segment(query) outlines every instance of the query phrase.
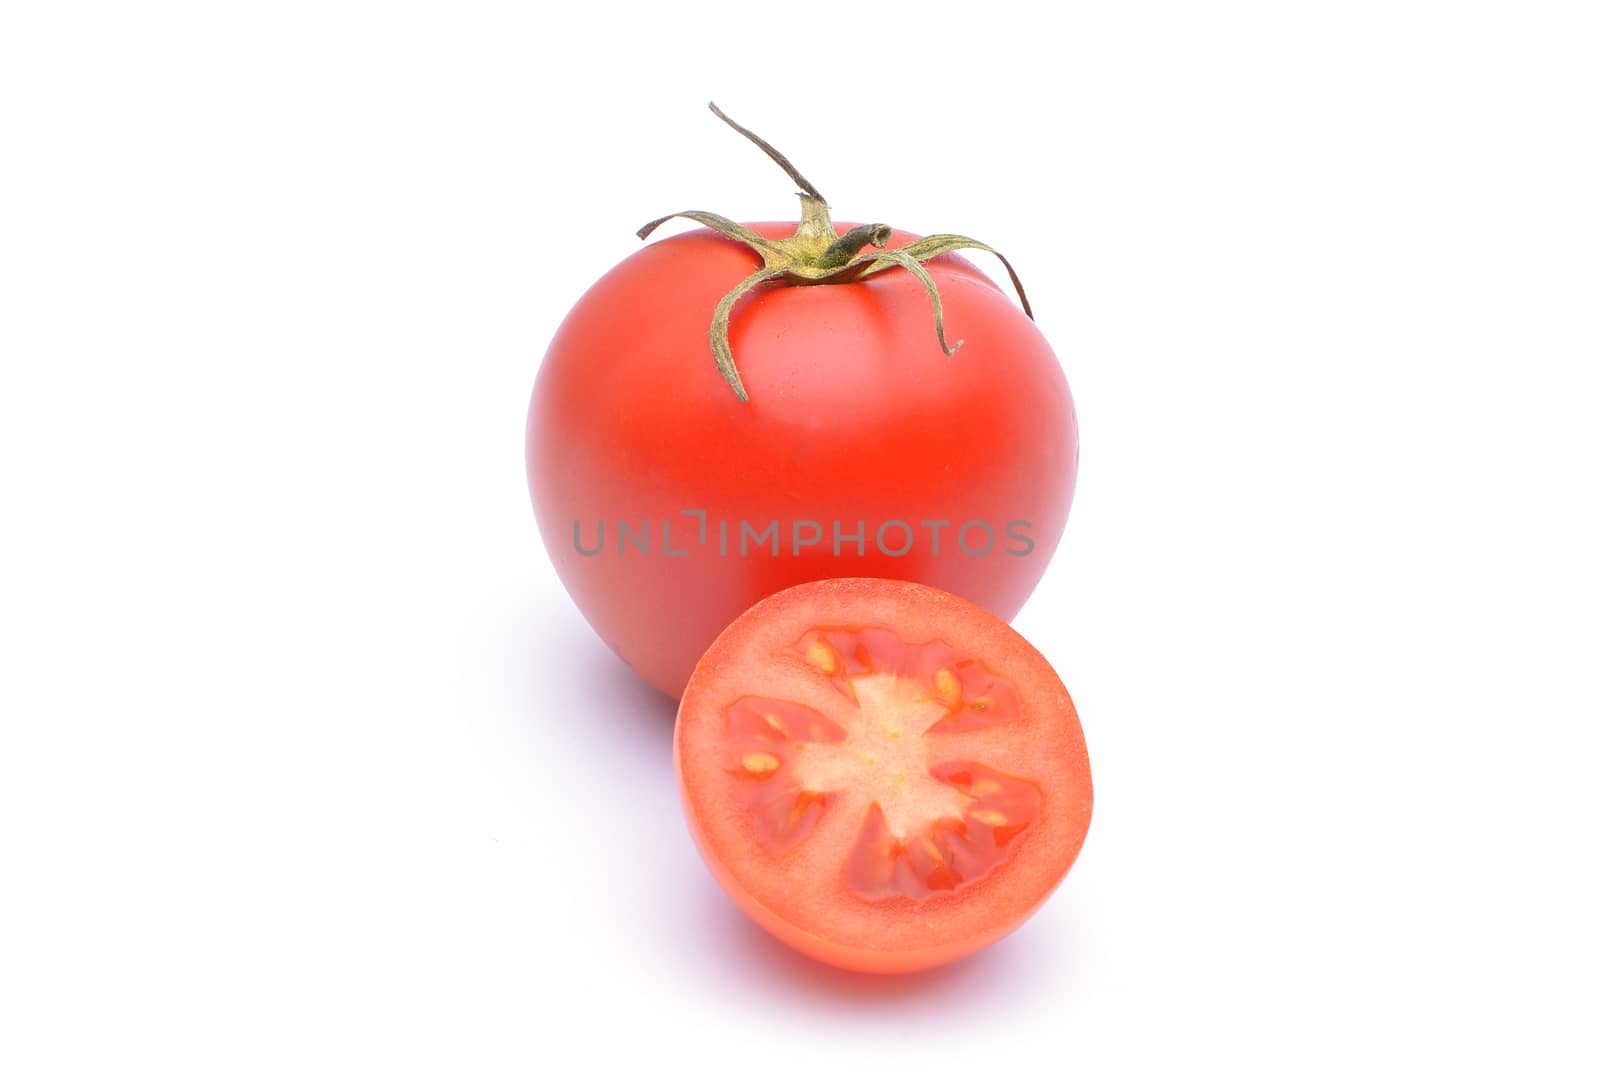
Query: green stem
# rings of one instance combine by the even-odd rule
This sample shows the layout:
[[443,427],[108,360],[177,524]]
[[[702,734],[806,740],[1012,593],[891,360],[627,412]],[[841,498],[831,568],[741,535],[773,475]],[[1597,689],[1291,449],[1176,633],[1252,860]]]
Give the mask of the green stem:
[[835,240],[819,257],[816,266],[826,268],[845,266],[869,244],[881,249],[886,246],[892,235],[892,228],[884,224],[864,224],[855,227]]
[[1026,314],[1033,314],[1020,280],[1008,260],[996,250],[974,239],[952,234],[938,234],[897,249],[886,248],[894,231],[885,223],[858,225],[842,235],[838,234],[825,199],[785,156],[765,140],[739,124],[711,102],[710,110],[776,162],[800,189],[801,217],[792,236],[774,241],[722,216],[700,211],[679,212],[653,220],[638,231],[640,239],[648,238],[665,220],[678,217],[690,219],[750,248],[761,259],[761,266],[721,297],[713,311],[709,334],[714,364],[741,403],[750,400],[732,356],[729,338],[730,317],[740,298],[762,283],[772,281],[793,284],[849,284],[895,266],[913,275],[930,295],[939,347],[948,356],[954,355],[964,342],[947,343],[944,330],[942,301],[936,282],[922,262],[963,248],[984,251],[997,255],[1006,270]]
[[713,101],[708,103],[710,110],[727,124],[760,148],[785,171],[792,180],[808,195],[818,200],[824,200],[822,195],[797,169],[786,157],[773,146],[754,132],[739,124],[726,115]]

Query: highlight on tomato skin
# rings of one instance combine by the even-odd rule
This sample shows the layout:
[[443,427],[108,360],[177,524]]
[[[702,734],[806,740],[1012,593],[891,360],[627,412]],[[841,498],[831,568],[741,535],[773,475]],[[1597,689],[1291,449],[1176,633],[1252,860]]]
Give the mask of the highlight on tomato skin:
[[850,970],[891,974],[939,966],[978,951],[1013,930],[1038,908],[1067,874],[1085,840],[1092,810],[1092,784],[1081,726],[1067,689],[1041,655],[1002,620],[953,594],[907,581],[841,577],[791,587],[758,603],[725,630],[701,659],[680,702],[674,751],[686,819],[707,866],[734,902],[768,931],[807,956]]

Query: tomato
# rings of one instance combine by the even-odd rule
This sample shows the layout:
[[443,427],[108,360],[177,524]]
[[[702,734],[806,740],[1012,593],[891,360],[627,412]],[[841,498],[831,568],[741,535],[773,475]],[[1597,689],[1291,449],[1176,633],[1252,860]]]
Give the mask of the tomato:
[[[539,370],[527,425],[527,466],[538,527],[562,582],[600,637],[647,682],[676,697],[709,642],[744,609],[781,588],[821,578],[857,575],[913,580],[952,590],[1009,620],[1032,592],[1063,534],[1075,480],[1079,444],[1072,398],[1056,357],[1028,315],[969,261],[944,252],[919,264],[942,301],[943,333],[959,351],[944,355],[927,285],[907,268],[879,259],[880,270],[839,284],[800,284],[821,275],[769,279],[733,305],[726,332],[737,377],[721,372],[709,337],[718,303],[764,264],[761,250],[708,228],[649,244],[617,265],[585,293],[558,329]],[[915,245],[915,234],[866,226],[858,265]],[[803,223],[822,244],[857,228],[830,222],[822,199],[805,194]],[[794,224],[754,223],[747,234],[760,242],[797,232]]]
[[936,967],[974,952],[1010,932],[1040,905],[1068,872],[1085,840],[1093,804],[1087,752],[1075,708],[1063,684],[1043,657],[1003,621],[966,600],[916,583],[848,577],[792,587],[758,603],[719,636],[694,671],[680,704],[675,735],[676,763],[688,825],[712,873],[735,902],[761,926],[806,955],[851,970],[889,973]]
[[[538,526],[564,585],[600,637],[647,682],[675,697],[710,640],[746,607],[784,587],[830,576],[895,577],[949,589],[1010,620],[1033,591],[1062,534],[1074,488],[1078,439],[1072,399],[1057,360],[1037,328],[993,283],[964,261],[949,257],[926,264],[943,293],[947,333],[966,342],[956,356],[944,357],[934,339],[926,293],[912,276],[892,271],[852,284],[776,288],[749,296],[732,319],[731,342],[751,400],[743,404],[729,390],[706,353],[709,309],[752,268],[749,250],[707,230],[651,244],[618,265],[585,294],[563,323],[541,365],[528,424],[528,467]],[[755,231],[776,237],[793,227],[757,223]],[[890,248],[914,237],[896,230]]]

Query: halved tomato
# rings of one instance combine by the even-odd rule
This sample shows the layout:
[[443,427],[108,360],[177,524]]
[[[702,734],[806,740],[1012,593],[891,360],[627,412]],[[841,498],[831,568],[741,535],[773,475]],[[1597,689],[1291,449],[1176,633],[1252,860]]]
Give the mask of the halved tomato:
[[974,952],[1010,932],[1041,904],[1070,869],[1087,834],[1093,790],[1081,727],[1067,689],[1043,657],[1003,621],[968,601],[925,585],[884,579],[840,578],[791,587],[756,604],[725,630],[700,660],[681,701],[674,742],[687,821],[709,868],[736,903],[769,932],[809,956],[847,969],[901,973],[938,966]]

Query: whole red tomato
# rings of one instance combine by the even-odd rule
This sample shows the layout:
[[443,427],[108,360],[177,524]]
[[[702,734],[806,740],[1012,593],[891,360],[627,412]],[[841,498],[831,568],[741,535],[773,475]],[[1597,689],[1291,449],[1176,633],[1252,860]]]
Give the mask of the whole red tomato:
[[[823,199],[775,150],[741,128],[791,174],[804,191],[802,224],[754,223],[745,231],[716,216],[690,214],[725,230],[700,229],[645,246],[598,280],[569,312],[546,353],[533,394],[526,437],[530,488],[542,537],[567,590],[600,636],[642,679],[675,698],[714,637],[748,607],[779,589],[827,577],[891,577],[943,588],[1011,620],[1034,588],[1060,540],[1074,489],[1079,444],[1072,398],[1056,357],[1029,316],[977,268],[941,247],[985,247],[954,237],[932,245],[890,227],[832,225]],[[726,304],[726,345],[715,359],[718,303]],[[945,356],[933,312],[942,303],[943,333],[960,352]],[[753,287],[734,302],[723,299],[743,282]]]

